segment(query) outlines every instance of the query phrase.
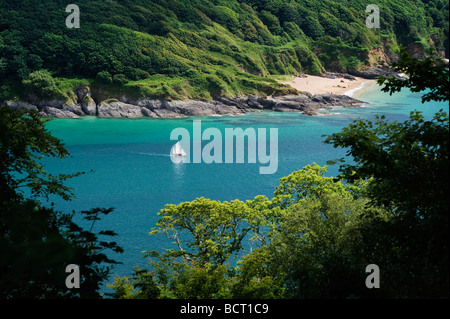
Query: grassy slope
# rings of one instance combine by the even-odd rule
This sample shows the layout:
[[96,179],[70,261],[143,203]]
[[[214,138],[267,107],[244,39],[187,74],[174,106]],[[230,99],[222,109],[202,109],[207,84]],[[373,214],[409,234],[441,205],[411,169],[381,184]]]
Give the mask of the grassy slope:
[[[49,0],[43,5],[31,0],[0,3],[0,99],[15,97],[24,98],[34,89],[25,90],[19,83],[35,70],[48,69],[56,79],[59,95],[65,95],[78,85],[90,85],[94,93],[101,99],[122,95],[141,97],[176,99],[200,98],[210,99],[216,96],[229,96],[253,94],[269,95],[291,93],[291,89],[278,84],[272,76],[301,73],[319,74],[326,68],[340,71],[368,66],[372,49],[381,48],[396,51],[399,45],[415,43],[422,47],[430,45],[430,37],[438,48],[448,46],[448,15],[438,11],[449,4],[439,0],[431,1],[432,7],[420,1],[380,0],[381,20],[382,28],[377,30],[366,28],[364,22],[367,15],[364,4],[358,0],[338,1],[299,0],[227,1],[220,0],[162,1],[123,0],[76,1],[81,13],[81,29],[68,29],[65,25],[65,1]],[[112,77],[108,80],[99,80],[97,73],[107,71]]]

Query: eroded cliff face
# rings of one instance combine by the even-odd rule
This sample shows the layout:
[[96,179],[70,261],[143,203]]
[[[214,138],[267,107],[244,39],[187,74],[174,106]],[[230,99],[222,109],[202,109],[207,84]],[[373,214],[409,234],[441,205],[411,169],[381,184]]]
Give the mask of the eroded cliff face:
[[[389,41],[382,41],[381,46],[368,51],[364,58],[369,63],[357,70],[348,70],[349,74],[369,79],[375,79],[379,76],[393,76],[399,78],[400,76],[394,72],[394,70],[389,66],[394,62],[398,61],[398,57],[390,47],[396,43]],[[427,57],[427,53],[422,44],[412,43],[406,47],[407,51],[413,58],[424,59]],[[445,57],[445,51],[441,52],[437,52],[443,57]]]
[[[398,61],[398,56],[392,51],[392,46],[396,46],[395,42],[384,40],[382,40],[380,46],[371,50],[370,49],[364,57],[368,62],[368,66],[361,68],[360,73],[372,69],[380,69],[386,72],[390,72],[394,71],[390,67],[391,63]],[[425,59],[427,56],[427,50],[422,44],[416,43],[411,43],[406,46],[407,51],[413,58],[420,59]],[[443,58],[449,58],[445,50],[436,52]],[[431,47],[434,47],[435,35],[432,35],[428,41]],[[372,78],[369,75],[368,78]]]
[[375,48],[369,51],[367,55],[367,60],[369,64],[370,67],[379,67],[387,69],[389,69],[389,65],[393,62],[397,61],[398,59],[396,55],[390,50],[389,46],[385,43],[383,45],[377,48]]

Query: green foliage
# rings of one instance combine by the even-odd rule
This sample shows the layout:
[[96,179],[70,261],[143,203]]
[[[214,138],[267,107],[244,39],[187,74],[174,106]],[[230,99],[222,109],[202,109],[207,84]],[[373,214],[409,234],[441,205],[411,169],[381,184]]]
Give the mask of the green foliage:
[[[346,128],[340,133],[333,134],[327,141],[337,147],[350,147],[349,154],[355,159],[355,164],[342,164],[341,169],[343,178],[349,181],[360,178],[372,178],[368,185],[368,192],[373,204],[389,208],[396,217],[388,223],[383,221],[376,222],[366,234],[368,241],[376,238],[380,243],[375,254],[389,270],[384,276],[391,279],[391,291],[394,296],[441,296],[448,287],[448,259],[443,256],[448,256],[449,164],[448,160],[449,120],[447,113],[438,112],[431,121],[425,121],[420,112],[412,112],[409,120],[402,123],[388,122],[381,117],[374,123],[367,121],[359,121]],[[413,273],[416,281],[400,280],[406,273]],[[416,251],[412,256],[408,251]],[[392,267],[393,259],[397,266]],[[394,285],[401,281],[403,285]]]
[[[374,31],[365,27],[365,8],[359,1],[351,0],[344,5],[335,0],[317,1],[243,1],[239,0],[225,1],[197,0],[185,3],[181,1],[153,1],[131,0],[125,2],[100,0],[94,2],[81,0],[77,3],[82,13],[82,29],[68,29],[64,22],[64,5],[55,0],[47,1],[45,5],[30,4],[25,0],[2,3],[0,19],[0,51],[1,99],[19,97],[24,88],[12,88],[9,80],[18,81],[27,80],[30,74],[45,68],[56,78],[79,78],[93,79],[101,72],[107,71],[112,75],[123,75],[132,82],[127,83],[122,76],[112,87],[107,77],[103,83],[103,94],[113,98],[120,86],[121,93],[142,96],[150,91],[152,97],[163,97],[168,92],[145,85],[145,80],[155,81],[160,76],[183,79],[183,90],[179,90],[177,98],[212,98],[218,94],[231,95],[250,94],[291,93],[287,88],[274,82],[268,83],[266,77],[275,74],[295,74],[301,71],[319,75],[325,68],[343,70],[357,68],[366,63],[369,50],[381,47],[387,38],[392,49],[416,41],[424,47],[433,46],[440,52],[448,52],[448,3],[436,0],[427,2],[409,1],[405,3],[384,0],[377,4],[383,8],[381,18],[382,28]],[[219,70],[226,69],[234,78],[232,84],[226,81],[219,87],[206,81],[199,87],[190,86],[192,69],[204,79]],[[63,95],[67,93],[57,85],[58,90],[50,82],[31,87],[38,95]],[[291,54],[301,46],[302,54]],[[351,56],[356,56],[359,61],[346,59]],[[33,10],[18,10],[29,6]]]
[[251,253],[244,256],[242,258],[238,263],[239,266],[236,270],[236,275],[230,289],[233,297],[241,299],[270,299],[285,298],[285,275],[280,268],[276,268],[275,263],[274,255],[265,245],[260,248],[255,250]]
[[53,98],[61,94],[60,93],[56,85],[56,83],[50,72],[47,70],[40,70],[29,74],[27,78],[22,81],[23,84],[29,95],[30,94],[34,94],[40,97],[45,98]]
[[32,197],[47,197],[53,194],[61,197],[68,201],[72,196],[71,189],[63,184],[66,179],[80,174],[54,176],[48,173],[39,162],[39,159],[45,156],[64,158],[68,156],[68,152],[60,141],[49,133],[44,124],[45,120],[40,119],[36,112],[21,110],[11,110],[5,107],[0,107],[0,157],[1,183],[2,189],[0,200],[1,202],[13,199],[18,200],[24,200],[26,188],[30,189]]
[[391,96],[393,93],[401,91],[402,88],[408,88],[413,92],[420,92],[428,90],[422,97],[422,103],[433,100],[438,101],[449,101],[450,96],[448,83],[449,79],[449,72],[448,65],[439,57],[432,57],[433,51],[430,52],[430,56],[423,60],[413,59],[404,48],[401,51],[400,61],[392,64],[392,65],[397,72],[406,74],[407,79],[396,79],[392,77],[387,78],[381,77],[377,80],[379,85],[386,85],[381,89],[385,92],[389,92]]
[[[379,117],[375,123],[368,121],[358,121],[346,128],[340,133],[333,134],[327,141],[335,146],[351,147],[350,153],[357,164],[345,164],[340,167],[345,179],[350,180],[361,178],[375,177],[369,183],[370,192],[375,195],[377,203],[386,206],[391,205],[402,211],[424,214],[433,207],[439,207],[447,201],[444,196],[449,188],[442,188],[446,183],[448,172],[446,164],[448,160],[448,115],[443,112],[437,113],[431,121],[425,121],[420,112],[412,112],[409,120],[402,123],[385,121],[383,117]],[[408,194],[407,198],[403,194]]]
[[96,77],[97,80],[103,83],[110,84],[114,81],[113,80],[111,74],[107,71],[102,71],[98,73]]
[[[347,148],[355,163],[341,165],[341,178],[349,182],[362,178],[370,179],[367,186],[367,193],[372,205],[386,207],[394,216],[389,220],[374,220],[364,231],[364,241],[368,244],[373,242],[371,249],[379,267],[383,267],[387,290],[391,297],[421,298],[426,297],[448,297],[449,277],[449,156],[449,118],[447,113],[441,110],[430,120],[425,120],[420,112],[412,112],[409,119],[402,123],[394,121],[388,122],[381,115],[376,122],[358,120],[343,130],[328,137],[326,142],[337,147]],[[423,101],[434,100],[448,100],[448,70],[438,64],[431,58],[421,62],[402,53],[403,60],[398,64],[409,74],[409,80],[398,80],[388,79],[384,91],[396,92],[407,86],[414,91],[430,89],[423,97]],[[378,82],[384,83],[385,79]]]
[[284,212],[277,227],[270,235],[271,243],[268,249],[272,256],[272,268],[276,269],[275,275],[282,272],[284,279],[286,297],[301,298],[343,298],[368,296],[368,290],[364,284],[365,277],[364,268],[373,261],[363,253],[364,244],[362,230],[368,220],[379,213],[386,217],[384,212],[366,209],[367,200],[356,200],[349,196],[343,196],[337,192],[329,192],[319,198],[311,197],[302,198]]
[[308,165],[301,170],[292,173],[288,176],[280,179],[280,185],[276,187],[275,194],[273,201],[275,202],[283,208],[290,206],[303,198],[310,198],[317,199],[331,193],[335,193],[345,197],[350,196],[350,193],[346,190],[351,186],[344,186],[340,181],[336,182],[333,177],[325,177],[326,167],[321,167],[315,163],[311,165]]
[[171,286],[172,292],[175,298],[180,299],[223,299],[229,296],[227,289],[227,268],[222,265],[218,267],[212,266],[211,264],[207,264],[200,266],[194,263],[193,266],[186,267],[172,283]]
[[223,203],[202,198],[199,198],[191,202],[182,203],[178,205],[168,204],[165,209],[161,210],[158,214],[160,218],[156,225],[157,226],[151,233],[152,235],[163,233],[176,244],[178,251],[168,250],[162,255],[165,258],[170,256],[175,257],[181,257],[186,260],[195,262],[201,265],[208,263],[216,265],[225,263],[232,255],[236,255],[242,248],[242,242],[244,238],[252,229],[249,225],[245,225],[245,222],[250,219],[252,213],[245,203],[237,200]]
[[[70,188],[64,185],[65,180],[82,173],[54,175],[49,174],[39,161],[44,156],[64,158],[69,155],[62,143],[48,132],[44,126],[44,122],[35,111],[15,110],[0,106],[0,249],[2,256],[0,263],[0,298],[99,298],[100,283],[106,279],[111,267],[104,265],[117,263],[105,255],[105,249],[120,254],[123,250],[114,242],[105,238],[117,235],[111,231],[92,232],[95,222],[100,219],[100,214],[109,214],[113,209],[95,209],[81,212],[83,219],[92,222],[89,232],[73,222],[73,214],[65,214],[41,204],[39,200],[46,199],[52,194],[69,201],[73,196]],[[79,266],[81,274],[79,289],[68,289],[65,284],[66,268],[68,264],[75,264]]]
[[[1,202],[0,227],[2,234],[0,241],[0,248],[2,252],[2,258],[0,262],[0,297],[8,299],[13,298],[100,298],[99,291],[101,282],[107,278],[110,267],[105,267],[104,263],[115,263],[101,252],[105,249],[111,249],[118,252],[122,251],[115,242],[100,241],[98,235],[90,231],[83,230],[71,221],[73,216],[65,214],[40,206],[38,202],[33,200],[26,200],[19,202]],[[65,282],[67,275],[65,267],[70,264],[79,265],[81,274],[80,288],[71,290],[66,287]],[[93,212],[81,212],[88,215]],[[106,233],[110,236],[115,233]],[[105,214],[110,212],[105,210]]]
[[124,76],[126,75],[121,74],[117,74],[112,77],[112,82],[117,85],[124,85],[128,83],[130,81]]
[[259,17],[261,20],[267,27],[272,34],[277,35],[281,34],[282,30],[279,20],[277,17],[268,11],[262,10],[259,15]]
[[134,274],[132,278],[122,277],[116,277],[113,284],[107,286],[115,291],[109,295],[115,299],[150,299],[159,298],[161,291],[157,286],[152,275],[146,271],[138,268],[135,268]]

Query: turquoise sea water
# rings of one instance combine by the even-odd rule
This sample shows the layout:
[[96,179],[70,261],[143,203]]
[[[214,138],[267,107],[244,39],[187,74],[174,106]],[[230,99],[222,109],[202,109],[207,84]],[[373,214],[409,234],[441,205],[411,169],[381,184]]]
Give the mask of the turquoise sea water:
[[[353,96],[369,103],[364,108],[334,108],[331,114],[312,117],[294,113],[263,112],[238,116],[231,116],[176,119],[101,119],[93,117],[53,120],[46,125],[53,135],[61,139],[71,154],[71,158],[62,160],[46,159],[43,164],[53,173],[72,173],[82,171],[94,171],[68,181],[68,185],[75,189],[76,198],[69,203],[52,197],[57,209],[65,212],[87,210],[97,207],[114,207],[115,211],[94,225],[98,229],[114,230],[120,235],[115,239],[125,250],[124,254],[110,256],[124,264],[115,266],[113,276],[131,275],[134,266],[146,267],[147,263],[141,251],[167,249],[171,244],[164,238],[147,235],[158,220],[157,213],[168,203],[176,204],[202,197],[223,201],[238,199],[245,201],[261,194],[271,197],[280,178],[314,162],[324,166],[327,160],[343,157],[346,151],[322,143],[324,134],[333,134],[357,118],[373,119],[376,114],[384,114],[387,118],[401,121],[406,119],[412,110],[421,110],[428,119],[441,108],[448,111],[448,104],[432,102],[423,105],[420,100],[421,95],[405,91],[392,96],[381,92],[375,83],[357,92]],[[218,128],[224,137],[224,128],[268,128],[278,128],[278,171],[271,175],[261,175],[258,168],[264,164],[171,163],[169,153],[174,141],[169,140],[173,128],[182,127],[192,132],[193,119],[201,120],[202,130],[211,127]],[[336,176],[339,168],[335,165],[328,167],[328,176]]]

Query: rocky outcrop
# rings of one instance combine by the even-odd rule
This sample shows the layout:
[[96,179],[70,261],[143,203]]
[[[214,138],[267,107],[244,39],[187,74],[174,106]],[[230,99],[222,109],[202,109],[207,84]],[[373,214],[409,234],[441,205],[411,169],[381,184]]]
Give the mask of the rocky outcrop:
[[26,102],[20,101],[7,101],[6,100],[5,105],[13,109],[22,109],[38,111],[38,107],[37,106]]
[[365,70],[349,70],[348,72],[352,75],[368,79],[375,79],[380,76],[387,77],[392,76],[395,78],[402,79],[402,77],[398,74],[394,72],[390,71],[377,67],[372,67]]
[[113,99],[106,100],[96,104],[94,100],[90,95],[88,88],[82,88],[75,91],[77,102],[71,101],[67,102],[55,100],[51,101],[40,101],[36,103],[29,103],[18,101],[7,101],[6,105],[12,108],[22,108],[36,110],[47,116],[59,118],[76,118],[80,116],[91,115],[108,118],[138,118],[142,117],[159,118],[177,118],[191,116],[236,115],[263,110],[283,112],[299,112],[309,115],[316,115],[318,110],[323,108],[330,109],[335,106],[350,107],[360,107],[364,102],[345,95],[326,94],[316,95],[306,94],[271,97],[250,96],[228,97],[220,97],[212,101],[198,100],[185,100],[169,101],[162,99],[143,99],[133,100],[123,96],[121,100]]
[[131,118],[137,118],[144,117],[140,107],[135,105],[125,103],[117,101],[106,101],[99,104],[97,110],[97,115],[100,117],[113,117],[118,118],[116,117]]
[[85,96],[82,100],[81,104],[81,108],[85,115],[97,115],[97,106],[94,100],[89,96]]
[[66,110],[48,106],[46,106],[41,110],[41,114],[45,116],[57,118],[77,118],[80,116],[76,114],[66,109]]

